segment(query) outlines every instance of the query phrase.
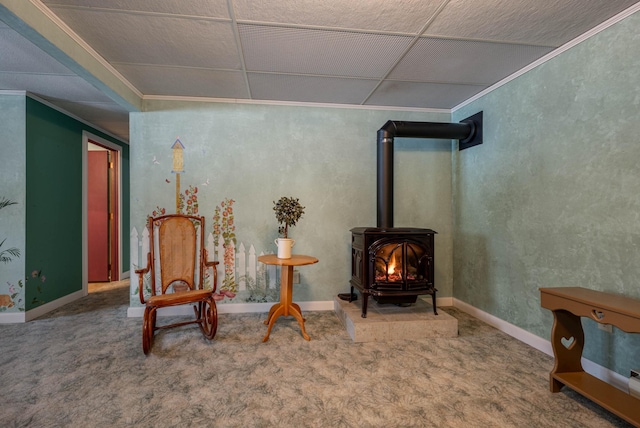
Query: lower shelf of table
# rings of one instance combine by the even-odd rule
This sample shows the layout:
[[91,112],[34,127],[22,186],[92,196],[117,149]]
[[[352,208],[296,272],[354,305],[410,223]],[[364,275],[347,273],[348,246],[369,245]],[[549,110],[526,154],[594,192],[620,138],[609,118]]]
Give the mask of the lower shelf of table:
[[583,371],[581,372],[555,373],[551,376],[558,381],[596,403],[604,408],[636,426],[640,426],[640,400],[593,376]]

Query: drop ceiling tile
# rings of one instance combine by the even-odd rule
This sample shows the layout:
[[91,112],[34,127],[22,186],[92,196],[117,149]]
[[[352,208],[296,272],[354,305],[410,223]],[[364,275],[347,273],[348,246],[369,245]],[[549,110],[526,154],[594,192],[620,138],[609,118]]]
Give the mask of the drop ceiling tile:
[[15,31],[7,27],[0,27],[0,50],[1,56],[0,67],[0,71],[22,72],[73,75],[73,73],[63,65],[22,36]]
[[347,76],[371,78],[380,78],[385,75],[411,41],[411,37],[347,32],[247,25],[238,25],[247,71],[259,71],[293,73],[332,76]]
[[[41,0],[145,94],[226,98],[244,98],[349,104],[361,104],[390,69],[393,80],[384,81],[367,101],[366,105],[442,108],[454,107],[496,81],[634,4],[637,0],[375,0],[188,0]],[[0,89],[28,90],[90,118],[114,129],[120,126],[124,112],[110,111],[108,105],[113,101],[81,78],[61,75],[69,72],[47,55],[43,61],[31,56],[30,48],[18,41],[16,47],[4,36],[9,27],[0,22]],[[404,53],[414,40],[411,36],[430,22],[426,34],[435,37],[421,38],[403,58]],[[243,61],[249,73],[246,82],[242,74]],[[243,51],[235,44],[238,33],[242,41]],[[235,33],[231,16],[240,21]]]
[[73,101],[104,102],[112,102],[112,100],[83,79],[77,76],[18,73],[0,73],[0,89],[11,90],[26,90],[47,99]]
[[634,4],[638,0],[565,0],[561,1],[553,0],[451,0],[443,11],[430,26],[425,34],[461,38],[471,38],[484,40],[517,42],[553,46],[557,47],[571,40]]
[[247,99],[249,95],[242,73],[235,71],[224,71],[207,69],[172,67],[148,66],[125,64],[115,64],[116,68],[137,88],[146,95],[191,96],[199,97],[230,98]]
[[377,89],[374,93],[367,101],[364,105],[373,105],[407,107],[449,109],[457,105],[483,90],[484,86],[446,84],[439,84],[385,80]]
[[252,100],[281,100],[299,102],[327,103],[342,104],[360,104],[374,88],[378,81],[370,80],[337,78],[291,75],[255,73],[248,73],[249,84],[251,89]]
[[138,0],[43,0],[44,4],[51,8],[58,6],[74,6],[103,9],[111,9],[135,11],[142,11],[182,15],[201,16],[224,18],[229,18],[228,8],[226,0],[164,0],[160,1]]
[[239,69],[241,64],[231,23],[205,19],[177,18],[164,16],[72,9],[54,7],[53,11],[57,14],[81,37],[109,62],[176,65],[230,69]]
[[429,38],[421,38],[411,49],[390,74],[390,78],[400,80],[424,81],[439,83],[458,83],[488,85],[496,82],[552,51],[552,48],[526,45]]
[[278,23],[296,25],[306,25],[337,28],[347,28],[373,31],[388,32],[417,33],[434,13],[442,1],[438,0],[405,0],[401,2],[386,0],[326,0],[322,1],[312,0],[285,1],[279,0],[265,0],[261,1],[247,0],[233,0],[233,5],[236,17],[240,21],[252,21],[256,23]]

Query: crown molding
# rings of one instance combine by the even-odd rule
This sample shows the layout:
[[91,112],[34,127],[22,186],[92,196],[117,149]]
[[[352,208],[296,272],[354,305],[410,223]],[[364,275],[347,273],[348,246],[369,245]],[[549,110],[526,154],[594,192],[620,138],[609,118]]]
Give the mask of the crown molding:
[[76,33],[63,21],[39,0],[29,0],[38,10],[56,25],[71,39],[75,42],[98,62],[118,79],[123,84],[139,97],[142,98],[143,94],[96,51]]
[[318,103],[308,102],[279,101],[271,100],[256,100],[242,99],[180,96],[150,95],[144,95],[142,101],[160,101],[183,102],[212,103],[258,105],[287,106],[300,107],[332,108],[345,109],[391,111],[414,112],[437,113],[443,113],[450,114],[451,110],[447,109],[425,108],[395,107],[397,106],[371,106],[365,105],[343,104]]

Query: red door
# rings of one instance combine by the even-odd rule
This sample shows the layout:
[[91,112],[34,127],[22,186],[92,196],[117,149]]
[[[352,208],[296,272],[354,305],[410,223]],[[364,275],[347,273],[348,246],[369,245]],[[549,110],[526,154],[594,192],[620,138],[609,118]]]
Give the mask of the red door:
[[109,203],[109,239],[110,255],[109,264],[110,268],[109,281],[119,281],[119,259],[118,255],[119,243],[119,219],[118,215],[119,211],[118,174],[119,168],[117,152],[113,151],[109,151]]
[[106,282],[110,280],[109,274],[109,167],[108,151],[88,151],[88,274],[88,282]]

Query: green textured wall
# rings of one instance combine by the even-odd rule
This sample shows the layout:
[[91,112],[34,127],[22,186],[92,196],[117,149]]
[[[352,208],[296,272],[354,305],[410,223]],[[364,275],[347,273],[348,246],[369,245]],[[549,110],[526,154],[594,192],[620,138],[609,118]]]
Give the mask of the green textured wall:
[[[301,267],[301,285],[294,287],[294,298],[299,301],[331,301],[336,294],[348,290],[351,271],[350,229],[359,226],[376,226],[376,132],[387,120],[449,121],[450,114],[337,108],[213,103],[146,102],[145,112],[131,114],[131,200],[132,227],[140,234],[144,226],[145,217],[158,207],[175,212],[175,174],[171,174],[172,156],[171,147],[178,136],[184,145],[184,173],[180,176],[182,192],[190,186],[197,186],[199,214],[206,215],[207,229],[211,231],[214,208],[226,198],[234,199],[234,223],[236,227],[237,245],[254,246],[256,254],[274,252],[278,226],[272,209],[274,200],[282,196],[297,196],[306,208],[306,214],[290,234],[297,242],[293,253],[315,255],[320,261],[317,265]],[[396,225],[431,228],[439,232],[436,238],[436,284],[441,296],[452,296],[451,251],[451,141],[396,139],[396,194],[395,215]],[[140,305],[136,294],[132,294],[131,305]],[[132,293],[137,289],[137,284],[132,284]]]
[[0,128],[0,200],[6,199],[17,203],[0,209],[0,242],[4,242],[0,248],[0,252],[16,248],[20,251],[20,257],[15,257],[5,253],[12,261],[5,263],[0,263],[0,295],[10,296],[12,303],[6,302],[0,307],[0,312],[20,312],[25,310],[24,282],[25,272],[24,252],[25,244],[25,213],[26,165],[25,144],[26,139],[25,120],[26,104],[25,97],[20,95],[0,95],[0,113],[2,117]]
[[[31,98],[27,98],[26,108],[26,271],[28,275],[37,270],[47,279],[32,280],[26,290],[27,310],[82,289],[82,131],[86,130],[123,147],[123,170],[128,166],[128,147],[108,136],[78,121]],[[128,234],[123,232],[123,248],[127,248],[126,261],[122,263],[128,266]],[[128,217],[128,203],[124,202],[123,211],[123,226],[128,225],[125,221]],[[128,183],[123,175],[122,189],[128,189]],[[128,200],[128,195],[124,193],[123,202]]]
[[[484,145],[454,154],[454,297],[546,339],[550,336],[552,314],[540,308],[539,287],[580,286],[640,298],[640,148],[640,77],[640,14],[635,14],[509,83],[456,111],[452,120],[457,121],[480,110],[484,111]],[[585,323],[587,338],[586,357],[628,377],[629,369],[639,366],[640,335],[610,334],[596,329],[589,319]]]
[[32,99],[27,99],[27,199],[26,266],[27,272],[40,271],[47,279],[38,287],[27,286],[27,310],[38,305],[35,301],[48,302],[82,289],[82,161],[81,138],[77,131],[74,120]]

